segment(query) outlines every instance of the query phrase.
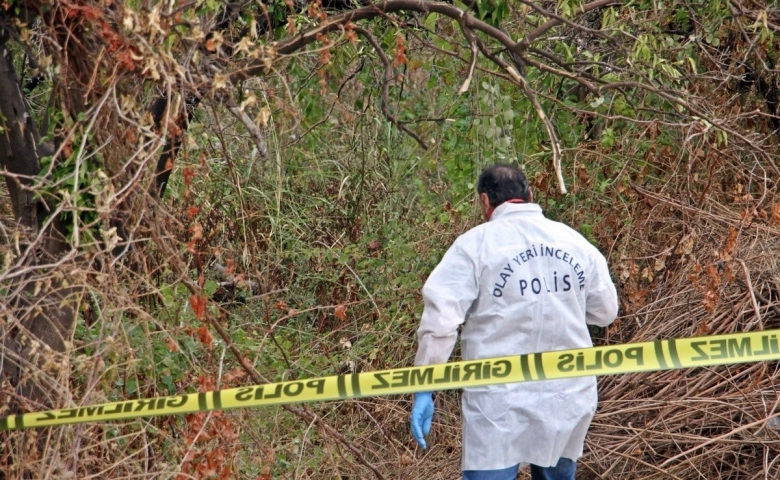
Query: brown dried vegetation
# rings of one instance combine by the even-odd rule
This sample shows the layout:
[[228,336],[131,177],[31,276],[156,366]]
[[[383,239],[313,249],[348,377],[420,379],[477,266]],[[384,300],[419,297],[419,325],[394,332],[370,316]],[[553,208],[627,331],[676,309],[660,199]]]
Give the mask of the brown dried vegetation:
[[[0,45],[14,40],[13,59],[39,52],[37,68],[57,67],[49,98],[22,98],[17,79],[0,79],[0,106],[13,97],[39,117],[50,103],[62,114],[52,118],[52,145],[28,145],[26,160],[2,141],[15,132],[37,140],[48,132],[30,132],[21,108],[0,141],[6,189],[2,191],[2,263],[0,415],[212,389],[288,378],[407,366],[411,362],[420,284],[448,244],[475,221],[469,184],[483,164],[516,155],[525,166],[548,213],[587,233],[606,253],[620,292],[622,314],[614,326],[593,336],[601,344],[780,328],[780,221],[777,63],[780,14],[761,2],[730,0],[713,15],[710,2],[652,2],[665,7],[615,9],[617,22],[632,30],[624,35],[615,24],[599,31],[609,1],[590,1],[583,11],[562,12],[570,2],[521,2],[502,17],[506,30],[498,30],[446,3],[397,0],[329,17],[321,2],[308,2],[308,17],[285,10],[286,36],[274,44],[258,39],[256,26],[270,20],[265,4],[243,17],[233,6],[196,13],[193,3],[150,4],[142,9],[109,1],[5,2],[0,8]],[[408,434],[408,398],[378,398],[253,411],[219,412],[1,433],[0,478],[398,478],[453,479],[459,477],[460,425],[457,391],[437,394],[437,415],[428,452],[418,450]],[[580,464],[579,478],[661,479],[780,478],[780,420],[777,362],[601,378],[599,409]],[[500,118],[508,112],[480,103],[480,94],[499,85],[517,107],[511,145],[501,153],[468,122]],[[439,13],[431,33],[398,12]],[[658,40],[643,59],[639,32],[671,36],[673,46]],[[57,164],[90,168],[82,184],[57,171]],[[67,216],[36,214],[41,201]],[[682,79],[661,75],[662,65],[674,65]],[[576,62],[565,60],[560,39],[573,48]],[[55,159],[39,173],[44,146]],[[455,98],[458,87],[475,94],[465,102]],[[624,109],[598,108],[607,96]],[[564,85],[579,98],[561,99]],[[561,156],[554,147],[568,133]],[[391,32],[364,20],[389,23]],[[28,8],[41,20],[27,23]]]

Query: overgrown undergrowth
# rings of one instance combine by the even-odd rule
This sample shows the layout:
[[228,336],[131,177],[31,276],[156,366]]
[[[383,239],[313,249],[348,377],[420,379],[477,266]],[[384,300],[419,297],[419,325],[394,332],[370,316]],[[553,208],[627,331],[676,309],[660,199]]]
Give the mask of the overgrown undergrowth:
[[[474,198],[474,181],[484,165],[510,161],[524,168],[547,215],[575,227],[606,254],[621,297],[621,316],[611,328],[592,331],[595,343],[609,344],[780,327],[780,217],[777,118],[769,108],[768,86],[735,84],[737,65],[718,38],[736,50],[751,49],[720,7],[707,3],[718,37],[675,44],[666,30],[685,24],[683,8],[668,14],[645,5],[620,15],[657,36],[636,36],[636,44],[593,43],[584,79],[611,61],[605,82],[636,77],[657,90],[632,87],[578,99],[571,78],[533,69],[527,75],[555,127],[563,149],[562,174],[570,191],[561,194],[547,135],[527,96],[490,62],[480,61],[466,93],[457,94],[469,67],[452,60],[468,50],[468,42],[451,38],[458,24],[428,15],[420,24],[380,24],[375,29],[379,44],[398,59],[388,97],[391,110],[429,146],[427,150],[387,120],[381,105],[384,72],[366,46],[344,41],[339,49],[312,51],[280,61],[273,76],[245,81],[233,100],[256,119],[268,151],[218,101],[195,112],[162,202],[144,194],[155,179],[141,173],[125,212],[133,246],[121,255],[109,255],[110,223],[100,199],[117,198],[113,183],[142,167],[132,161],[113,165],[134,144],[125,130],[122,144],[80,174],[90,203],[63,207],[84,235],[68,231],[69,240],[82,242],[65,261],[48,265],[33,277],[11,228],[3,229],[2,295],[11,298],[18,278],[31,278],[31,309],[39,308],[36,290],[63,279],[79,291],[77,324],[65,356],[42,348],[38,354],[46,368],[31,373],[62,407],[216,389],[248,384],[408,366],[412,363],[423,281],[455,238],[480,221]],[[459,391],[437,394],[437,412],[427,452],[417,448],[408,431],[409,395],[328,402],[287,409],[281,407],[154,418],[11,433],[4,437],[2,466],[7,478],[94,478],[257,479],[460,478]],[[601,400],[577,478],[667,479],[778,478],[777,363],[620,376],[600,379]],[[765,71],[755,67],[757,77],[772,80],[775,39],[754,33]],[[44,409],[7,383],[2,385],[0,403],[32,411]],[[554,38],[543,45],[572,63],[578,53]],[[51,195],[73,176],[41,181]],[[162,149],[162,135],[148,132],[152,158]],[[669,91],[684,97],[690,112],[668,99]],[[605,31],[615,33],[617,19],[601,18]],[[721,124],[714,126],[695,112],[712,112]],[[97,182],[100,174],[111,176],[112,184]]]

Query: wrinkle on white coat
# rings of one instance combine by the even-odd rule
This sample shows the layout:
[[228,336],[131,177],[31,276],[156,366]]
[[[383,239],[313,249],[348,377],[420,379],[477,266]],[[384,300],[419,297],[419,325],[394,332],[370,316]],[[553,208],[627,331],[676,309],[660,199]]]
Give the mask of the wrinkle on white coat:
[[[538,205],[504,203],[495,209],[491,221],[476,227],[459,237],[448,250],[423,287],[424,309],[418,331],[418,348],[415,365],[446,363],[457,340],[458,327],[465,323],[461,335],[461,351],[464,360],[587,347],[593,346],[586,325],[606,326],[614,321],[618,310],[617,296],[604,256],[576,231],[563,224],[546,219]],[[596,377],[577,378],[466,388],[462,400],[463,428],[463,470],[491,470],[529,463],[544,467],[555,465],[560,457],[576,459],[581,456],[585,436],[597,406]]]

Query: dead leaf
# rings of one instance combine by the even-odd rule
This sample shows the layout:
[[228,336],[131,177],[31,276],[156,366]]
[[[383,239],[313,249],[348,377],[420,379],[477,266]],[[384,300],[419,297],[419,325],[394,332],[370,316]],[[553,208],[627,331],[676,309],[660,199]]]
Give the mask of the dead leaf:
[[189,231],[191,235],[190,240],[187,246],[187,249],[189,252],[194,254],[196,252],[195,247],[197,241],[203,238],[203,228],[200,223],[196,223],[190,227]]
[[166,341],[166,346],[169,352],[174,353],[174,352],[178,352],[180,349],[178,344],[174,339],[169,337]]
[[651,284],[654,278],[654,274],[651,268],[649,266],[642,269],[641,276],[641,278],[646,279]]
[[590,186],[591,180],[590,175],[585,167],[579,167],[578,172],[577,170],[577,175],[579,183],[586,187]]
[[192,219],[199,213],[199,207],[195,206],[191,206],[187,208],[186,213],[187,218],[191,220]]
[[225,384],[232,385],[236,384],[240,380],[246,376],[246,372],[240,367],[236,367],[228,372],[223,376],[223,381]]
[[246,98],[242,101],[239,107],[239,109],[243,112],[247,108],[252,106],[256,104],[257,99],[254,93],[250,92]]
[[634,277],[639,273],[639,268],[635,261],[626,260],[618,265],[619,271],[619,277],[622,282],[626,282],[629,278]]
[[295,35],[295,34],[297,30],[296,21],[296,17],[294,16],[288,16],[287,19],[287,26],[286,30],[289,35]]
[[539,191],[547,191],[549,186],[547,179],[549,177],[545,173],[540,171],[535,174],[534,179],[534,187]]
[[708,290],[705,294],[702,303],[706,310],[710,313],[714,312],[719,298],[717,292],[712,290]]
[[773,205],[772,210],[772,219],[770,223],[773,225],[780,227],[780,203],[777,203]]
[[198,320],[203,320],[205,317],[206,303],[207,301],[205,297],[195,295],[190,296],[190,304]]
[[404,38],[399,32],[396,36],[395,57],[392,63],[393,68],[397,68],[401,65],[405,65],[409,62],[405,54],[406,48],[404,41]]
[[347,319],[346,312],[346,307],[344,304],[340,304],[335,308],[334,315],[337,319],[338,319],[343,321]]
[[655,259],[654,266],[654,272],[658,272],[662,270],[666,267],[666,262],[667,256],[663,255]]
[[695,236],[694,232],[689,234],[685,235],[678,245],[676,251],[677,254],[682,255],[689,255],[692,253],[695,240]]
[[242,52],[249,53],[252,43],[251,39],[247,36],[246,36],[241,38],[241,39],[234,49],[234,55]]
[[706,335],[710,333],[710,328],[708,323],[706,320],[702,320],[699,323],[698,327],[697,325],[696,335],[698,336],[702,336]]
[[198,340],[205,346],[210,350],[212,349],[213,345],[213,337],[209,330],[208,326],[204,325],[197,329],[193,332]]
[[263,107],[259,109],[259,111],[255,123],[261,127],[266,127],[271,116],[271,110],[267,107]]
[[220,74],[216,74],[213,81],[213,85],[216,90],[220,90],[226,88],[228,81],[228,76],[226,75]]
[[211,36],[205,43],[205,47],[208,51],[213,53],[222,45],[223,41],[223,36],[221,32],[217,30],[211,31]]

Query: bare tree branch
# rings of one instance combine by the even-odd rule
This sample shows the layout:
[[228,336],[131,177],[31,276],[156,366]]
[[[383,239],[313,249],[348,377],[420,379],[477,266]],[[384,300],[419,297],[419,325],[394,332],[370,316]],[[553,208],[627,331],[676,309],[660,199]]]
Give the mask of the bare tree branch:
[[463,33],[470,45],[471,55],[468,73],[466,78],[459,90],[458,93],[460,95],[468,91],[475,69],[477,61],[478,51],[477,40],[473,32],[469,28],[464,25],[463,18],[462,16],[459,20],[459,24]]
[[246,113],[244,110],[235,105],[229,105],[228,108],[231,113],[246,127],[258,149],[258,152],[262,159],[267,159],[267,145],[264,135],[260,129]]

